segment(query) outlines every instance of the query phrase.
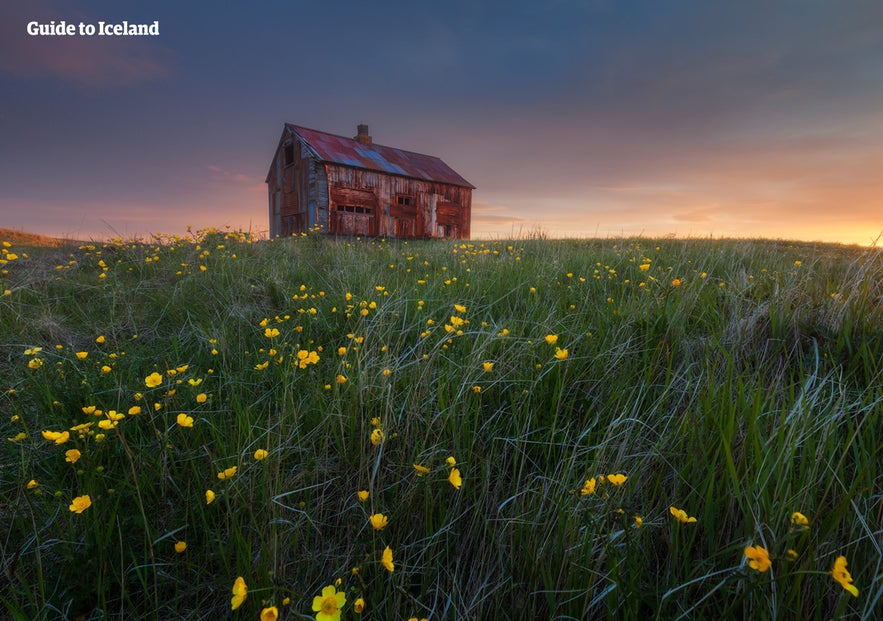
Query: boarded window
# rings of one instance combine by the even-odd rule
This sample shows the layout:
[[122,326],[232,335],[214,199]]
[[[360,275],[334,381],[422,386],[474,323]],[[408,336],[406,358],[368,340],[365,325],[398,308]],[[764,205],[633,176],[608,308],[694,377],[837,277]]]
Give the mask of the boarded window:
[[413,197],[406,195],[396,195],[396,205],[409,206],[413,205]]
[[293,144],[288,144],[284,146],[284,166],[291,166],[294,162],[294,148]]

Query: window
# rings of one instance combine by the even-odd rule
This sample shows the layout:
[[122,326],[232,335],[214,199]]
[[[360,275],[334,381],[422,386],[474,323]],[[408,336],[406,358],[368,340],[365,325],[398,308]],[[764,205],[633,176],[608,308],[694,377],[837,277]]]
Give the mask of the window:
[[294,149],[293,144],[289,143],[284,146],[284,166],[291,166],[294,162]]
[[396,204],[404,206],[411,206],[413,203],[413,197],[405,195],[396,195]]
[[341,212],[345,212],[363,214],[373,214],[373,208],[364,206],[344,205],[337,205],[336,207],[337,211]]

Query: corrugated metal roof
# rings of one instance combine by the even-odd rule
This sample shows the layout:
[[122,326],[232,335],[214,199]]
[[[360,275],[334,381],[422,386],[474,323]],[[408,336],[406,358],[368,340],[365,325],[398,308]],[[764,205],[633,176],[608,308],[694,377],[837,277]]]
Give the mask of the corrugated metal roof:
[[311,148],[322,161],[394,174],[423,180],[439,182],[471,188],[476,188],[437,157],[416,153],[377,144],[363,145],[356,140],[286,123],[286,128],[295,133]]

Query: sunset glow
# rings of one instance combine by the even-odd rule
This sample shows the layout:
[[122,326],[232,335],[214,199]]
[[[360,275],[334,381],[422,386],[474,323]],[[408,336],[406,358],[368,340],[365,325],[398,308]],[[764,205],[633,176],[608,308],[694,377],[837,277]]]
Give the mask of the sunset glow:
[[[375,143],[436,155],[474,184],[472,234],[476,238],[499,238],[539,233],[552,237],[676,236],[681,237],[764,237],[873,245],[883,231],[883,126],[880,120],[883,5],[733,5],[585,2],[449,2],[430,5],[401,2],[262,5],[156,2],[127,7],[108,0],[7,2],[0,9],[0,87],[5,97],[0,148],[0,227],[76,239],[143,236],[224,225],[263,234],[268,230],[266,174],[284,121],[352,137],[357,123],[369,123]],[[28,24],[34,22],[158,24],[158,36],[29,36]]]

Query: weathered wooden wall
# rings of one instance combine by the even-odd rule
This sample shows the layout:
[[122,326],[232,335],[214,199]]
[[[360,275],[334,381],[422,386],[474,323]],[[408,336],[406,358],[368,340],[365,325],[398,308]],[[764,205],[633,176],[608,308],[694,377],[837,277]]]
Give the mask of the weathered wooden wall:
[[[267,177],[270,208],[270,237],[288,237],[318,226],[320,231],[332,234],[405,238],[425,238],[429,237],[468,238],[470,234],[472,188],[450,184],[423,180],[350,166],[318,161],[314,152],[298,137],[285,129]],[[287,157],[286,149],[290,144],[291,149]]]

